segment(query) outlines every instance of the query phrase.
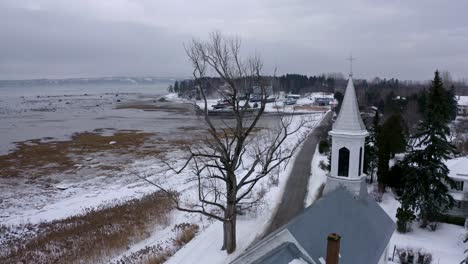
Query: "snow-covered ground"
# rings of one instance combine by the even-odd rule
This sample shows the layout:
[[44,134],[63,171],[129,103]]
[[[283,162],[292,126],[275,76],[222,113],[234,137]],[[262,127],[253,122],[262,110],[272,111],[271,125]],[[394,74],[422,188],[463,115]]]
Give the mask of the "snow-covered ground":
[[311,165],[311,176],[309,180],[308,186],[308,190],[306,198],[304,202],[306,207],[310,206],[315,200],[318,194],[319,190],[322,185],[326,183],[326,173],[328,172],[322,169],[319,166],[322,161],[324,164],[328,164],[327,156],[319,153],[317,145]]
[[[420,228],[417,223],[413,223],[412,231],[404,234],[395,231],[391,239],[389,247],[388,257],[392,257],[394,246],[398,248],[411,248],[416,252],[420,250],[431,253],[432,255],[434,264],[447,264],[460,263],[463,258],[463,253],[468,244],[463,244],[463,239],[466,232],[463,227],[450,224],[441,223],[435,232]],[[396,212],[400,204],[391,192],[386,192],[380,205],[392,219],[396,222]],[[395,260],[398,259],[396,252],[395,254]]]

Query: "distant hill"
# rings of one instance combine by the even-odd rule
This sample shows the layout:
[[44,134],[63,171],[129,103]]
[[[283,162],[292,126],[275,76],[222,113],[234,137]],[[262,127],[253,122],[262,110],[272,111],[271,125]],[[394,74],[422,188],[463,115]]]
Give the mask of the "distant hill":
[[53,85],[69,85],[78,84],[82,85],[91,84],[136,84],[134,85],[143,84],[153,84],[174,82],[178,78],[164,77],[129,77],[120,76],[116,77],[104,77],[82,78],[53,79],[41,79],[19,80],[0,80],[0,87],[23,86]]

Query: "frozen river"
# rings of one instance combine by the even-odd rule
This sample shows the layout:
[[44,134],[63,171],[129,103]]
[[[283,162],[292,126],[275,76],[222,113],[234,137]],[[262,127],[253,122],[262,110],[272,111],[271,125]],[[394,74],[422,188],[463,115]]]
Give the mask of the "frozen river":
[[[0,87],[0,154],[5,154],[14,148],[14,142],[50,137],[60,140],[66,139],[76,132],[91,131],[102,128],[112,128],[118,130],[136,129],[151,132],[169,133],[179,126],[186,126],[195,125],[200,122],[195,120],[193,116],[185,113],[170,111],[144,111],[137,109],[121,107],[130,102],[137,104],[152,103],[166,93],[168,82],[155,85],[73,85],[27,87]],[[167,123],[167,118],[174,121]]]

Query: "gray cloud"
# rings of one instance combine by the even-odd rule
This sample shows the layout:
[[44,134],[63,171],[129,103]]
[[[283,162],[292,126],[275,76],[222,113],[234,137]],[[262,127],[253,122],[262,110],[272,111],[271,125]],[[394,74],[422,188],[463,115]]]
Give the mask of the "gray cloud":
[[57,78],[73,76],[133,75],[185,76],[191,73],[183,48],[183,43],[189,41],[192,37],[205,38],[211,30],[219,30],[227,34],[235,34],[241,37],[247,53],[260,52],[264,59],[267,70],[277,67],[280,73],[293,72],[312,74],[327,72],[346,72],[347,64],[344,58],[352,52],[358,59],[355,66],[357,77],[369,78],[376,76],[406,79],[429,79],[436,68],[448,70],[457,78],[468,77],[468,18],[464,13],[468,8],[468,2],[461,0],[446,2],[433,0],[403,1],[366,0],[352,1],[257,0],[220,1],[216,0],[188,1],[121,0],[105,1],[83,0],[79,1],[41,0],[31,1],[5,0],[0,3],[0,79],[35,78],[42,77]]

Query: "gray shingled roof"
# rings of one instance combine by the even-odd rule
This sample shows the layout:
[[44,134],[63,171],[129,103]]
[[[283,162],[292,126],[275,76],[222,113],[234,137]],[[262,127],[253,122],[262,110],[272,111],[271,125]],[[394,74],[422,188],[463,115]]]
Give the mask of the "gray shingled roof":
[[307,259],[300,251],[294,243],[290,242],[286,242],[275,248],[252,263],[253,264],[260,264],[264,263],[275,264],[285,264],[290,262],[295,259],[301,259],[307,263],[311,263]]
[[[329,193],[324,197],[318,200],[287,224],[263,240],[267,240],[273,238],[286,229],[294,238],[297,242],[299,247],[306,251],[308,256],[318,263],[320,258],[325,258],[328,234],[335,233],[342,235],[340,250],[340,264],[374,264],[378,262],[386,247],[395,229],[395,224],[380,206],[368,195],[356,197],[344,188],[340,187]],[[254,262],[243,262],[242,256],[237,259],[237,263],[278,263],[267,256],[275,255],[285,257],[293,251],[283,252],[275,252],[280,248],[277,247]],[[261,247],[268,247],[268,243],[261,241],[250,249],[257,250]],[[293,257],[298,258],[304,256],[299,253]],[[253,255],[248,250],[244,255]]]
[[353,83],[352,78],[350,77],[347,85],[343,101],[341,107],[340,112],[333,126],[333,132],[356,132],[360,133],[366,130],[366,129],[361,117],[357,100],[355,89]]

